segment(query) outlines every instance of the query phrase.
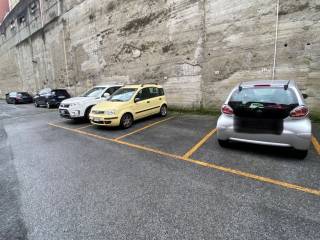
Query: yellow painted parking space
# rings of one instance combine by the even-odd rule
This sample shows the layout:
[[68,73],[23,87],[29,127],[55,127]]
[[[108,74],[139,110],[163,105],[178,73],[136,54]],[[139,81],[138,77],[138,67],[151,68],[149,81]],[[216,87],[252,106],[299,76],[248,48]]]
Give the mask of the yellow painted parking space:
[[208,139],[216,133],[217,129],[216,128],[212,130],[204,137],[183,156],[185,158],[189,158],[204,144],[208,141]]
[[312,142],[315,149],[318,154],[320,155],[320,145],[318,141],[315,136],[312,136]]
[[[315,195],[320,197],[320,190],[306,187],[270,178],[261,176],[254,174],[242,171],[235,169],[225,167],[215,164],[193,159],[184,156],[180,156],[155,149],[147,147],[122,141],[118,139],[112,139],[101,136],[83,131],[82,130],[69,128],[49,123],[50,126],[59,128],[63,129],[83,135],[102,140],[120,144],[133,148],[149,152],[179,160],[187,162],[198,165],[204,167],[209,168],[239,176],[253,180],[271,184],[285,188],[303,192]],[[213,130],[206,136],[212,134]]]
[[82,130],[80,129],[85,129],[92,126],[93,125],[89,124],[88,125],[77,128],[75,129]]
[[146,126],[141,128],[129,133],[116,138],[116,140],[119,140],[129,136],[137,133],[147,129],[154,126],[167,121],[174,118],[175,117],[171,117],[167,118],[163,120],[158,121],[147,125]]

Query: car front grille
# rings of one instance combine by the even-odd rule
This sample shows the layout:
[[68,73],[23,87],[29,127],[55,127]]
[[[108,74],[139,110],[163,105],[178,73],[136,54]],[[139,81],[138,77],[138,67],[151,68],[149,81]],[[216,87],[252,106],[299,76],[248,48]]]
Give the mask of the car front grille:
[[101,111],[93,110],[92,113],[97,115],[101,115],[104,114],[104,111]]

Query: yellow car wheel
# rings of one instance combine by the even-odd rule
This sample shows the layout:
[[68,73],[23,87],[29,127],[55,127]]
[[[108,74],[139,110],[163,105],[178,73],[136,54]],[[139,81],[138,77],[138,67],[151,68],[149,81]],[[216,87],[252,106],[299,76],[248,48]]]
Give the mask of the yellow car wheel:
[[167,106],[166,105],[162,105],[160,109],[160,116],[165,117],[167,114]]
[[121,128],[126,129],[131,127],[133,123],[133,116],[129,113],[127,113],[123,115],[120,121],[120,124]]

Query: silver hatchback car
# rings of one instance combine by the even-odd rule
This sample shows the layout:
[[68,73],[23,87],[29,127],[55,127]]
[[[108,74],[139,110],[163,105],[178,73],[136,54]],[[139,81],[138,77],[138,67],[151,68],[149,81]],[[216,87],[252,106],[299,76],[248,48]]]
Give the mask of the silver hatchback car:
[[219,143],[222,147],[226,147],[229,141],[233,141],[264,145],[284,147],[293,147],[297,152],[297,157],[301,158],[305,158],[311,143],[312,127],[309,117],[309,111],[305,104],[304,99],[308,96],[301,93],[294,81],[280,80],[267,80],[263,81],[252,81],[242,83],[232,90],[232,91],[222,107],[222,114],[219,119],[217,125],[217,135]]

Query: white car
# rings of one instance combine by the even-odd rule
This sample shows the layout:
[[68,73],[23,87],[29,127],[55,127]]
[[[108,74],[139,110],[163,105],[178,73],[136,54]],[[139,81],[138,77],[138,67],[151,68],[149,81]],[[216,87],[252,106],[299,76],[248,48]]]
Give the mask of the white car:
[[103,85],[94,87],[82,95],[78,97],[71,98],[63,101],[59,107],[59,112],[61,117],[69,119],[75,119],[84,118],[88,119],[92,107],[102,101],[106,101],[109,97],[111,95],[117,90],[123,86],[117,85]]

